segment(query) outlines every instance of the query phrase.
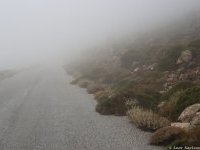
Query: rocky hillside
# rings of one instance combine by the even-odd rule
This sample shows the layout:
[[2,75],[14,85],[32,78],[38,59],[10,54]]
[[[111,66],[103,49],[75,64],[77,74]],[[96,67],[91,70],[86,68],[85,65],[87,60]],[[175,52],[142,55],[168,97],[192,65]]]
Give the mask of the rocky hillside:
[[[152,138],[151,144],[199,145],[200,126],[200,58],[200,15],[194,15],[189,19],[180,21],[170,26],[164,27],[150,33],[141,35],[139,39],[123,44],[114,44],[89,55],[90,57],[68,70],[76,78],[71,84],[77,84],[81,87],[87,88],[88,92],[94,94],[97,101],[96,111],[105,115],[128,115],[131,121],[136,124],[139,128],[152,131],[156,131]],[[166,135],[163,133],[170,133]]]

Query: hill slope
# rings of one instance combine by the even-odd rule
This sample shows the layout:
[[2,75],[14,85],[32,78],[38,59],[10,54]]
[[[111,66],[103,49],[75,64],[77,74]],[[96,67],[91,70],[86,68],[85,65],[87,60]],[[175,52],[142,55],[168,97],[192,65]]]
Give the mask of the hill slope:
[[108,115],[112,114],[119,115],[126,115],[127,111],[132,113],[127,113],[133,122],[139,124],[140,120],[135,121],[136,118],[130,115],[137,112],[129,110],[135,110],[140,111],[136,107],[142,108],[140,114],[144,114],[141,112],[150,111],[145,114],[155,113],[157,115],[148,116],[147,114],[148,122],[155,122],[153,117],[157,116],[156,120],[160,119],[166,123],[155,125],[152,129],[152,124],[147,124],[143,119],[142,126],[140,123],[139,127],[154,130],[162,127],[168,125],[168,120],[173,121],[178,121],[179,116],[187,107],[200,102],[200,42],[200,15],[190,17],[192,18],[180,21],[177,23],[147,34],[142,35],[137,39],[127,44],[113,44],[99,51],[91,52],[85,61],[80,64],[74,66],[70,71],[75,77],[75,80],[71,83],[87,88],[88,92],[94,94],[97,101],[96,111],[102,114]]

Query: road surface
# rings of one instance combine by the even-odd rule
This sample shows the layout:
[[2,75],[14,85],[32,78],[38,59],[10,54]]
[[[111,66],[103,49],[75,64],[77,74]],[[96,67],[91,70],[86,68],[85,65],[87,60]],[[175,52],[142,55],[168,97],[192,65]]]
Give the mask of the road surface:
[[56,67],[43,67],[41,68],[34,68],[24,71],[2,81],[0,81],[0,150],[158,150],[163,148],[158,147],[148,146],[149,133],[146,133],[141,131],[128,122],[126,117],[102,116],[95,112],[95,102],[93,99],[92,95],[87,94],[85,90],[69,84],[72,78],[68,76],[62,68]]

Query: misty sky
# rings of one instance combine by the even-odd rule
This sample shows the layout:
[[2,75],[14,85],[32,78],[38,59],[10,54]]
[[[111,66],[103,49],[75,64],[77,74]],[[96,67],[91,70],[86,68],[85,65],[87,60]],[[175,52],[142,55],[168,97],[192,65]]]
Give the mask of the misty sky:
[[23,66],[40,62],[44,60],[50,60],[53,62],[58,60],[71,59],[82,50],[92,45],[100,43],[113,38],[123,36],[131,32],[135,33],[149,29],[158,25],[164,24],[171,20],[175,20],[192,11],[200,9],[200,0],[0,0],[0,69],[4,69],[10,67]]

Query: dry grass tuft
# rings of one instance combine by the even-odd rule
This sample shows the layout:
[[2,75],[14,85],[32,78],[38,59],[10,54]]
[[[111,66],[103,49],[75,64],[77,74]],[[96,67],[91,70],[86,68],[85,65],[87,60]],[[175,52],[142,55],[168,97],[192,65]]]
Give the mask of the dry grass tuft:
[[130,120],[138,127],[141,129],[149,131],[154,131],[158,129],[169,125],[170,123],[171,122],[167,119],[157,114],[150,110],[146,110],[139,107],[135,107],[133,108],[127,112],[127,115]]

